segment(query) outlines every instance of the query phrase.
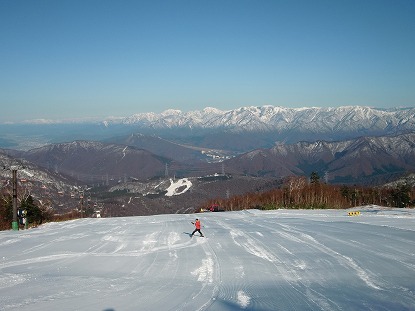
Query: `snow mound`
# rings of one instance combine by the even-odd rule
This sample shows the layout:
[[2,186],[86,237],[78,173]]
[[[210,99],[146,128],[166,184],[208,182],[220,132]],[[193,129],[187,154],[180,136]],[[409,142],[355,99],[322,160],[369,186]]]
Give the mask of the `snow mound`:
[[191,188],[192,184],[192,183],[188,178],[184,178],[175,181],[171,179],[170,180],[170,185],[167,189],[167,194],[166,192],[165,196],[169,196],[180,195],[186,192]]

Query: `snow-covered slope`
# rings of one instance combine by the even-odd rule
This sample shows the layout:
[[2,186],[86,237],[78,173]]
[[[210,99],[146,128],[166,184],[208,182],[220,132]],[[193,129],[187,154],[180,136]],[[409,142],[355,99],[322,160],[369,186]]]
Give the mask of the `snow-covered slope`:
[[[415,235],[414,229],[415,211],[407,209],[386,209],[373,206],[360,209],[360,216],[349,216],[346,210],[293,211],[282,210],[265,212],[251,211],[181,215],[165,215],[146,217],[87,219],[58,223],[51,223],[31,230],[0,232],[0,305],[2,310],[118,310],[262,310],[415,310]],[[202,231],[207,237],[189,237],[195,216],[202,220]]]
[[14,166],[17,170],[18,186],[18,201],[29,194],[41,201],[46,201],[51,200],[54,196],[58,196],[58,192],[70,191],[76,189],[75,182],[64,176],[55,173],[49,170],[40,167],[28,161],[11,157],[4,153],[0,149],[0,175],[1,183],[0,185],[6,193],[12,191],[11,183],[12,177],[12,169]]

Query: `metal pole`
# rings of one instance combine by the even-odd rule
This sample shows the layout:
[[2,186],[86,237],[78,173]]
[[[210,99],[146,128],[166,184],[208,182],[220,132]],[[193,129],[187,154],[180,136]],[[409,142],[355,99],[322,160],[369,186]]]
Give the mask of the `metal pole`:
[[12,230],[17,230],[19,229],[17,215],[17,169],[12,169],[12,184],[13,190],[12,199],[13,209],[13,213]]
[[81,210],[81,218],[83,218],[83,207],[84,199],[84,195],[83,190],[80,196],[81,200],[80,204]]
[[28,229],[28,220],[27,215],[27,211],[25,208],[24,213],[24,217],[25,225],[25,229]]

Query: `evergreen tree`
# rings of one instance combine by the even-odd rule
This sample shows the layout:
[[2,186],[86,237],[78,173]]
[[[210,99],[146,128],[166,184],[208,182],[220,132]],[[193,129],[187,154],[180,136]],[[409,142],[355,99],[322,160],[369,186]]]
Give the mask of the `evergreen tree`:
[[410,190],[410,186],[406,184],[399,184],[392,192],[392,198],[395,206],[401,208],[403,208],[409,206],[410,202],[410,198],[409,194]]
[[318,173],[314,171],[313,171],[310,176],[310,183],[313,184],[318,184],[320,181],[320,177]]
[[42,224],[43,220],[43,215],[41,210],[34,202],[33,198],[30,194],[26,199],[21,202],[21,208],[26,210],[26,221],[30,224]]

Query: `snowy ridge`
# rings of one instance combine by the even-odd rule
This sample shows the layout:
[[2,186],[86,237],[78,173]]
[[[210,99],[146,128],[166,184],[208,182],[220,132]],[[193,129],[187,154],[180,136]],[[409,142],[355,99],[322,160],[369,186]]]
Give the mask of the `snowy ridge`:
[[120,123],[124,124],[137,125],[142,127],[163,128],[189,127],[208,128],[221,128],[264,131],[271,130],[288,130],[292,129],[316,132],[357,131],[372,130],[381,130],[397,128],[402,129],[415,129],[415,108],[385,110],[359,106],[352,106],[321,108],[317,107],[303,108],[288,108],[267,105],[259,107],[242,107],[234,110],[224,111],[210,107],[199,111],[184,112],[171,109],[158,114],[154,113],[140,113],[121,119],[109,118],[105,121],[107,125]]

